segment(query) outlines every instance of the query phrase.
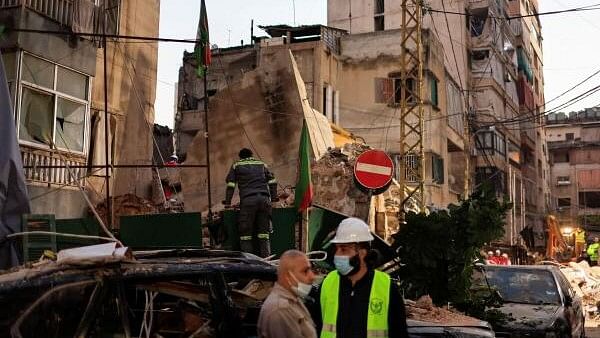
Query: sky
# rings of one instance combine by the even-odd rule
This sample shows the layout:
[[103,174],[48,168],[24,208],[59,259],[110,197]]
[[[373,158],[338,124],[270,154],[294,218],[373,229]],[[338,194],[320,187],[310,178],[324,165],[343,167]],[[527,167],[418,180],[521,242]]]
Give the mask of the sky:
[[[600,68],[600,46],[597,42],[600,35],[600,10],[593,11],[541,16],[542,26],[544,61],[545,91],[546,100],[552,99],[587,77]],[[239,45],[242,39],[247,44],[250,40],[251,19],[255,20],[255,35],[263,35],[257,25],[286,24],[302,24],[326,24],[326,0],[206,0],[210,31],[211,43],[223,47]],[[181,65],[184,50],[192,51],[194,45],[177,43],[160,43],[158,54],[158,75],[155,122],[173,128],[175,84],[178,79],[178,70]],[[200,0],[161,0],[160,36],[164,38],[194,39],[196,35],[200,6]],[[597,4],[599,0],[540,0],[540,12],[545,12]],[[575,90],[561,98],[548,104],[548,110],[600,84],[600,73]],[[575,111],[600,104],[600,92],[565,109],[565,111]]]

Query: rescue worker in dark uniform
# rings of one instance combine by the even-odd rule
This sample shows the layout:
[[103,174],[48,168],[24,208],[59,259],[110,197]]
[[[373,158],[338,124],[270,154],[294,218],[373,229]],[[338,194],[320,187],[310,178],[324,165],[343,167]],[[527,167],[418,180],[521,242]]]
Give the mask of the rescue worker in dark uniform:
[[[226,196],[223,205],[230,206],[237,185],[240,198],[239,230],[241,251],[253,253],[261,257],[266,257],[270,255],[270,244],[269,239],[270,231],[271,203],[277,201],[277,181],[265,163],[253,157],[251,149],[244,148],[239,151],[239,160],[233,164],[226,178],[227,185]],[[259,243],[256,249],[255,243]]]

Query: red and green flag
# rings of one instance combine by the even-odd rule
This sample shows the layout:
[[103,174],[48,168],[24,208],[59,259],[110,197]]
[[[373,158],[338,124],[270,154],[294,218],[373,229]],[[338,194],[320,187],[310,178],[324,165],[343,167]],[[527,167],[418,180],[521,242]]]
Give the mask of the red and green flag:
[[299,156],[298,177],[295,192],[295,206],[299,213],[305,210],[311,205],[313,197],[313,188],[311,180],[310,163],[310,141],[306,121],[304,121],[301,136],[299,150]]
[[197,40],[194,52],[197,65],[196,73],[198,77],[204,77],[206,72],[207,67],[211,64],[211,54],[208,21],[206,8],[204,0],[201,0],[201,9],[200,16],[197,33]]

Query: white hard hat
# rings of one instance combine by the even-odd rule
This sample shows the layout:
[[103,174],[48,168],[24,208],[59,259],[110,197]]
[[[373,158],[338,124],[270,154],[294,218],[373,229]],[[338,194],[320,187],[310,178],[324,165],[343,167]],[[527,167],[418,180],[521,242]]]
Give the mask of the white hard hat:
[[368,242],[374,239],[371,233],[367,224],[363,220],[356,218],[347,218],[342,221],[339,225],[337,229],[335,237],[331,241],[331,243],[349,243]]
[[169,157],[172,159],[178,159],[178,156],[175,154],[174,154]]

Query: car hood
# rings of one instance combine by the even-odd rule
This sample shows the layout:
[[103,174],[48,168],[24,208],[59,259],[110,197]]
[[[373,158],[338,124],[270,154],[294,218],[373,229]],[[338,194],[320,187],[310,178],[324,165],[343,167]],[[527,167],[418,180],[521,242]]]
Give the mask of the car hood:
[[466,338],[477,337],[488,337],[490,338],[495,337],[490,324],[484,321],[474,322],[473,325],[456,325],[441,323],[426,322],[417,320],[407,319],[407,323],[409,336],[413,335],[418,336],[425,335],[429,336],[433,335],[438,336],[446,336]]
[[505,323],[501,327],[509,329],[544,329],[548,328],[553,324],[557,317],[561,307],[558,305],[540,305],[530,304],[506,303],[502,306],[494,309],[498,310],[509,317]]

